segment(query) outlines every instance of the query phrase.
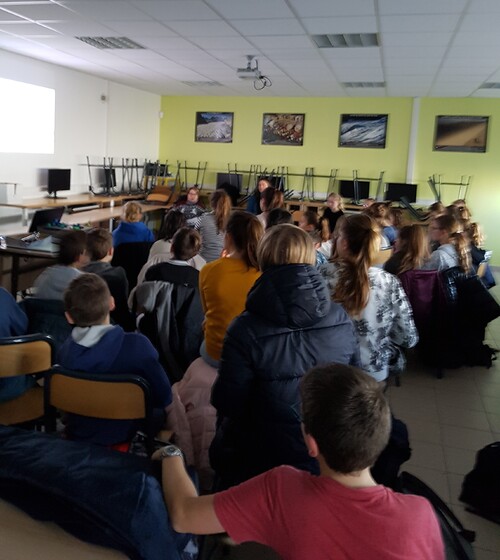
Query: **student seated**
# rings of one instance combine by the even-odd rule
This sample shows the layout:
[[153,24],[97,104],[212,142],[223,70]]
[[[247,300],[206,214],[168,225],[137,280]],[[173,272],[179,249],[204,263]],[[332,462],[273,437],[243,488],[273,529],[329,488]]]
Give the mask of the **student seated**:
[[[444,548],[438,521],[430,503],[422,497],[397,493],[375,482],[369,470],[387,443],[391,427],[390,409],[380,386],[362,371],[346,365],[333,364],[314,368],[304,376],[301,386],[303,436],[309,455],[317,459],[320,466],[320,477],[286,466],[280,466],[224,492],[198,497],[194,486],[185,470],[181,451],[171,444],[155,452],[153,459],[162,460],[162,478],[164,497],[175,531],[198,534],[227,533],[237,543],[252,541],[272,547],[284,560],[320,559],[357,560],[395,559],[444,560]],[[264,452],[257,446],[251,450],[256,456]]]
[[41,299],[62,300],[64,292],[72,280],[82,274],[80,269],[88,263],[86,233],[82,231],[72,231],[65,234],[61,237],[57,264],[46,269],[37,277],[34,283],[35,292],[35,296]]
[[289,224],[293,225],[293,220],[292,216],[290,212],[282,208],[275,208],[270,210],[267,218],[266,230],[276,225],[283,224]]
[[[150,386],[156,424],[158,431],[163,428],[165,421],[165,409],[171,402],[171,388],[165,372],[159,362],[157,352],[145,336],[135,333],[125,333],[121,327],[110,325],[110,312],[114,307],[114,301],[104,280],[95,274],[83,274],[71,282],[64,295],[64,300],[67,321],[75,326],[71,334],[59,351],[58,362],[62,367],[73,370],[99,374],[135,374],[144,378]],[[140,423],[132,421],[95,419],[69,414],[66,429],[67,438],[108,446],[130,441],[136,430],[140,428]]]
[[187,227],[199,227],[200,217],[207,211],[199,205],[199,188],[195,186],[191,186],[187,191],[186,197],[181,198],[175,203],[174,208],[178,211],[182,213],[186,220]]
[[226,226],[231,212],[231,200],[227,193],[222,189],[218,189],[212,193],[210,200],[210,204],[212,211],[201,216],[200,220],[199,229],[202,241],[200,253],[201,257],[207,262],[212,262],[220,257],[223,249]]
[[[26,315],[18,305],[12,295],[2,287],[0,287],[0,338],[22,335],[26,333],[28,328],[28,319]],[[0,402],[4,402],[18,397],[35,385],[35,381],[33,377],[29,376],[18,376],[9,378],[0,378]]]
[[283,192],[278,190],[273,187],[267,187],[261,194],[259,203],[260,205],[261,213],[257,216],[265,230],[267,223],[269,212],[276,208],[282,208],[284,204],[284,197]]
[[327,223],[330,234],[334,232],[337,221],[344,213],[344,207],[342,197],[337,193],[333,192],[328,195],[326,202],[326,206],[321,218],[321,222],[326,221]]
[[410,304],[400,282],[396,277],[373,265],[380,241],[377,224],[367,215],[362,213],[342,215],[337,224],[335,243],[331,262],[321,266],[320,271],[326,279],[333,300],[343,306],[354,322],[360,346],[361,367],[379,382],[384,381],[388,376],[401,373],[405,366],[405,357],[400,348],[410,348],[416,345],[419,337],[414,323]]
[[87,234],[87,252],[90,259],[90,262],[82,268],[82,272],[95,273],[105,280],[108,286],[115,303],[115,308],[111,313],[111,318],[113,322],[123,327],[123,329],[130,332],[135,330],[135,317],[129,310],[127,301],[129,288],[126,274],[124,269],[119,266],[114,267],[110,264],[113,256],[113,239],[111,234],[107,229],[98,228],[91,231]]
[[144,242],[154,242],[154,235],[141,220],[143,216],[141,206],[136,202],[131,201],[126,203],[123,208],[122,218],[118,226],[113,232],[113,246],[116,247],[121,244],[125,243]]
[[402,227],[395,242],[395,253],[384,263],[384,270],[393,274],[398,275],[410,270],[418,270],[422,268],[429,256],[429,243],[425,232],[425,228],[418,224],[413,224]]

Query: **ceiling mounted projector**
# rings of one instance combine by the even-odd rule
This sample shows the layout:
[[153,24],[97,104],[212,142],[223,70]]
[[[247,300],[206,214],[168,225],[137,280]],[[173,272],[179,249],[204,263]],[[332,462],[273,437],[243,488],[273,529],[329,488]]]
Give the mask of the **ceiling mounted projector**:
[[[270,87],[272,84],[271,80],[266,76],[261,73],[258,67],[258,62],[254,55],[247,55],[247,66],[244,68],[237,68],[236,73],[239,78],[245,80],[249,80],[253,81],[255,90],[261,90],[266,87]],[[254,61],[254,66],[252,66],[252,61]]]
[[[258,68],[258,61],[256,60],[254,55],[247,55],[247,64],[246,68],[238,68],[237,71],[237,75],[240,79],[249,80],[261,79],[261,73]],[[255,64],[252,68],[252,62],[255,58]]]

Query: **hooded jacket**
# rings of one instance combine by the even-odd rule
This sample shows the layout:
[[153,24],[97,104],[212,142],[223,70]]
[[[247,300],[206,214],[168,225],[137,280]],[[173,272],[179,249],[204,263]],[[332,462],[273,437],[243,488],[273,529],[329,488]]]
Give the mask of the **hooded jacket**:
[[154,242],[154,235],[143,222],[131,222],[121,221],[116,229],[112,232],[113,240],[113,246],[116,247],[121,244],[125,243],[144,242]]
[[281,464],[286,464],[317,473],[319,465],[308,454],[301,434],[299,385],[302,377],[311,367],[334,362],[355,365],[359,363],[357,340],[352,322],[341,306],[331,301],[328,289],[323,279],[313,266],[299,264],[272,267],[263,273],[248,295],[245,311],[233,321],[228,329],[222,352],[219,376],[213,388],[212,403],[217,410],[218,423],[216,436],[211,448],[211,461],[223,487],[233,485]]
[[[153,408],[164,409],[172,400],[170,383],[165,372],[159,362],[157,352],[145,336],[135,333],[125,333],[121,327],[116,326],[108,328],[97,341],[90,342],[93,327],[75,330],[59,350],[58,362],[63,368],[92,373],[115,374],[135,374],[144,378],[150,385]],[[138,426],[136,422],[121,420],[105,420],[89,418],[76,415],[68,415],[67,432],[71,439],[87,441],[102,445],[111,445],[129,440]],[[89,331],[85,336],[84,330]],[[78,337],[78,342],[73,338]]]

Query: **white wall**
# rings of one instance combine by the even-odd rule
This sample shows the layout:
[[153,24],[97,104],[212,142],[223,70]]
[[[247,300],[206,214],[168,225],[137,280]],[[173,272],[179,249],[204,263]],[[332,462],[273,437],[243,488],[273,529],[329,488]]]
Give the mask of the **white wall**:
[[[14,154],[0,153],[0,201],[20,201],[24,198],[43,196],[41,170],[52,167],[72,168],[72,193],[87,192],[89,181],[87,168],[81,164],[86,164],[86,156],[90,156],[93,163],[102,163],[104,157],[113,157],[115,165],[124,157],[157,160],[159,151],[159,115],[161,98],[159,96],[124,86],[96,77],[0,50],[0,77],[26,82],[55,89],[55,151],[54,155],[38,154]],[[0,208],[0,225],[13,211]],[[1,183],[17,183],[16,189],[11,185],[6,186]],[[117,169],[117,182],[122,177]],[[104,94],[106,101],[100,100]]]

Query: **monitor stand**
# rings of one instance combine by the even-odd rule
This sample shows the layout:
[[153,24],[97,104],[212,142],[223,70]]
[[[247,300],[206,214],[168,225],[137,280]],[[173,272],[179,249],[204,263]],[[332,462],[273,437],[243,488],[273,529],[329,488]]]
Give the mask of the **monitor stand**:
[[54,193],[52,194],[47,194],[45,198],[53,199],[53,200],[57,199],[62,200],[62,199],[66,199],[69,197],[59,196],[58,197],[57,193]]

